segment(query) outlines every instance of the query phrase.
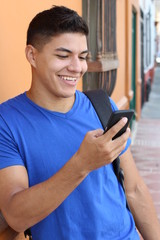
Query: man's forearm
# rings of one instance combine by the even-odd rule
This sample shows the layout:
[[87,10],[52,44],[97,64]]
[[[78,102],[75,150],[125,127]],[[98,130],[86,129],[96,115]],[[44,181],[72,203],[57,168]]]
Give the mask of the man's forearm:
[[136,188],[134,193],[130,194],[127,194],[127,198],[131,209],[131,211],[134,217],[136,224],[137,227],[142,236],[145,240],[159,240],[160,238],[160,226],[153,202],[150,194],[146,186],[142,183]]

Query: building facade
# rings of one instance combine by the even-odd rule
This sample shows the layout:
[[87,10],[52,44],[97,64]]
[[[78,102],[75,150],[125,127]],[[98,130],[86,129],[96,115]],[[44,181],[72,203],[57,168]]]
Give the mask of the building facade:
[[140,43],[141,41],[141,69],[142,89],[142,106],[144,102],[148,100],[149,94],[151,87],[152,82],[153,80],[155,63],[156,47],[156,37],[155,16],[155,5],[153,1],[151,0],[140,0],[140,10],[141,14],[140,18],[141,34]]

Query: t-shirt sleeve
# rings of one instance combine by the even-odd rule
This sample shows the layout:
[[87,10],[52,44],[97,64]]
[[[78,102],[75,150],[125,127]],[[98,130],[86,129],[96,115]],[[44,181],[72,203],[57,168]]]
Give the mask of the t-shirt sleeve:
[[12,133],[7,125],[7,124],[1,116],[0,117],[0,169],[5,168],[10,166],[19,165],[24,166],[24,163],[21,157],[19,152],[18,147],[14,139],[14,137]]
[[[127,143],[124,150],[122,151],[120,155],[121,155],[128,149],[131,144],[131,138],[128,138]],[[110,98],[110,101],[113,112],[114,111],[118,110],[118,108],[114,101]]]

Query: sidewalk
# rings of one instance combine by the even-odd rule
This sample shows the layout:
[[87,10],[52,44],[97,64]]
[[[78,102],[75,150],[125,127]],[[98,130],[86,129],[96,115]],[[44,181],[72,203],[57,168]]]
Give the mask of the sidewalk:
[[148,187],[153,199],[155,205],[159,220],[160,220],[160,68],[156,68],[155,70],[154,83],[153,81],[151,92],[149,97],[149,101],[145,103],[143,108],[141,117],[137,124],[136,129],[133,134],[133,141],[131,149],[134,157],[135,161],[140,173]]

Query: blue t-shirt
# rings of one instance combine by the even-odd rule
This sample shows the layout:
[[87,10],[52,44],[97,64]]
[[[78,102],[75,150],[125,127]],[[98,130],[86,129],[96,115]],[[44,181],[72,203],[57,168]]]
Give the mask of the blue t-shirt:
[[[87,132],[98,128],[102,128],[100,121],[92,105],[88,99],[83,93],[76,91],[76,97],[75,102],[71,110],[66,113],[53,112],[45,109],[37,105],[28,98],[25,93],[18,96],[0,105],[0,169],[10,166],[17,165],[21,165],[26,167],[28,174],[30,187],[48,179],[60,169],[64,166],[64,165],[75,153],[79,148]],[[31,228],[33,240],[123,240],[127,239],[135,240],[139,239],[132,215],[126,207],[126,199],[123,190],[116,177],[113,170],[112,164],[110,164],[91,172],[83,181],[64,201],[60,206],[47,217]],[[115,103],[111,100],[113,110],[117,109]],[[129,139],[125,151],[130,143]]]

